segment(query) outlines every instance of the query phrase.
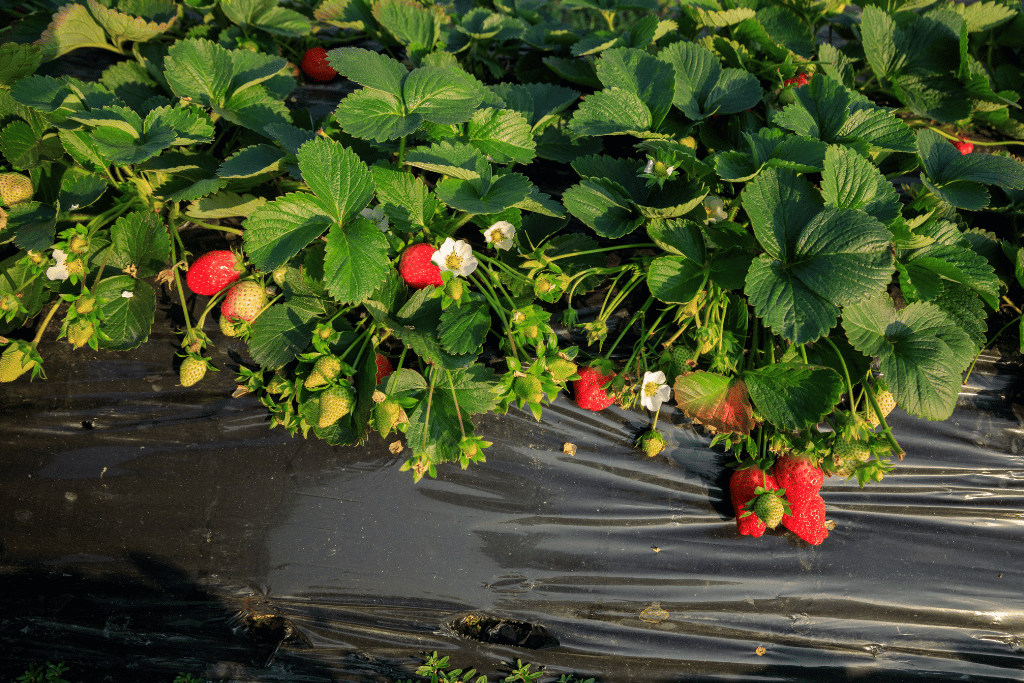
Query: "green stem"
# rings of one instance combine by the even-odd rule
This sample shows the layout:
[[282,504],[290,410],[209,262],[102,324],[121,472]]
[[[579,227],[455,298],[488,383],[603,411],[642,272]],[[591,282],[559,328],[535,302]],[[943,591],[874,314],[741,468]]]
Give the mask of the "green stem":
[[628,249],[633,249],[659,247],[654,243],[641,243],[639,244],[617,246],[588,250],[566,254],[562,254],[547,258],[549,262],[572,257],[606,252],[611,251],[620,251]]
[[873,391],[865,391],[867,397],[872,409],[879,420],[883,428],[883,432],[893,451],[901,461],[906,453],[896,440],[875,398]]
[[849,396],[851,411],[854,410],[855,405],[855,400],[852,382],[845,361],[836,345],[826,336],[823,338],[831,347],[835,352],[843,370]]
[[499,316],[507,338],[511,346],[513,354],[518,360],[524,360],[520,357],[519,352],[512,335],[511,327],[503,309],[498,301],[497,296],[483,277],[471,273],[470,278],[477,283],[478,287],[485,298],[487,299],[490,306]]
[[[618,337],[609,350],[606,355],[610,357],[627,332],[632,326],[638,318],[644,315],[649,307],[654,301],[654,297],[650,297],[643,305],[633,316],[627,324],[622,329]],[[629,362],[631,362],[636,353],[634,353]],[[641,345],[643,341],[643,335],[641,335]]]
[[454,386],[454,382],[450,371],[446,369],[445,371],[448,377],[449,383],[456,409],[460,430],[464,440],[466,437],[466,433],[459,405],[456,391]]
[[1021,320],[1021,316],[1018,317],[1006,324],[988,340],[975,356],[962,382],[962,386],[966,385],[981,354],[992,345],[1003,332],[1011,326],[1020,322]]
[[427,398],[427,406],[424,418],[423,437],[421,445],[421,451],[425,453],[427,444],[427,439],[429,431],[429,422],[432,403],[432,397],[435,385],[436,371],[433,367],[430,373],[430,381]]
[[41,340],[44,333],[48,325],[56,313],[58,309],[63,302],[63,300],[58,300],[50,310],[42,322],[38,331],[31,343],[31,347],[35,348]]
[[190,217],[189,216],[188,221],[196,225],[212,230],[238,235],[243,235],[244,231],[240,229],[232,228],[224,226],[210,224]]

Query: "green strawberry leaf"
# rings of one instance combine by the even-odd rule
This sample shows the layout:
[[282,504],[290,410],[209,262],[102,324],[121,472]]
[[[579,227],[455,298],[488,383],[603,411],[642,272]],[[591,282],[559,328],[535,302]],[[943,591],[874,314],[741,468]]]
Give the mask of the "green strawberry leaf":
[[670,45],[659,54],[658,58],[673,67],[675,80],[672,103],[693,121],[700,121],[714,114],[733,114],[754,106],[762,98],[762,91],[756,77],[746,71],[738,69],[723,69],[718,59],[712,52],[694,43],[680,41]]
[[895,117],[893,111],[875,105],[862,95],[846,88],[839,82],[821,74],[816,74],[809,84],[796,90],[796,100],[774,116],[772,123],[806,137],[815,138],[827,143],[860,146],[864,145],[890,151],[911,152],[915,149],[914,132],[903,122]]
[[336,223],[344,224],[366,207],[374,194],[373,179],[367,167],[354,152],[333,140],[318,138],[303,145],[298,154],[298,163],[304,180],[316,196],[324,210]]
[[360,218],[342,227],[336,224],[328,231],[325,264],[327,291],[340,303],[357,303],[367,299],[384,280],[391,269],[387,257],[388,242],[373,222]]
[[442,347],[450,353],[457,355],[472,353],[478,354],[491,325],[490,307],[483,296],[476,294],[466,295],[459,306],[450,306],[442,313],[438,329],[438,334]]
[[4,239],[9,239],[13,236],[14,243],[18,248],[34,251],[45,251],[53,244],[58,213],[55,207],[35,202],[22,202],[7,209],[8,214],[6,227],[4,231]]
[[777,363],[743,373],[750,398],[757,409],[770,423],[783,430],[798,430],[815,426],[828,414],[839,401],[845,386],[839,374],[831,368],[790,363]]
[[494,178],[484,190],[484,183],[480,180],[474,181],[449,178],[440,182],[435,188],[436,197],[450,207],[471,214],[494,214],[511,208],[531,196],[533,186],[528,178],[518,173],[510,173]]
[[956,207],[971,210],[979,210],[988,206],[989,196],[982,185],[993,185],[1013,189],[1024,189],[1024,164],[1010,157],[976,153],[963,155],[946,139],[931,130],[923,130],[918,133],[917,147],[924,169],[921,178],[924,185],[940,199]]
[[269,370],[281,368],[305,350],[310,345],[310,336],[315,326],[315,319],[308,310],[289,304],[272,305],[253,322],[248,346],[249,352],[255,362]]
[[219,6],[229,20],[244,29],[258,29],[274,35],[293,37],[301,37],[309,34],[312,30],[312,22],[301,14],[293,10],[278,6],[277,0],[221,0]]
[[109,265],[122,270],[130,269],[135,278],[147,278],[156,274],[164,268],[170,253],[169,237],[166,228],[158,215],[150,212],[134,212],[119,218],[111,228],[111,245],[109,255]]
[[704,263],[695,261],[680,255],[671,255],[657,258],[652,261],[647,272],[647,283],[652,295],[661,302],[684,304],[693,299],[706,285],[708,277],[707,270]]
[[42,47],[35,45],[26,45],[13,42],[8,42],[0,45],[0,85],[9,88],[17,81],[22,78],[33,74],[43,61]]
[[[770,168],[749,184],[744,192],[744,207],[751,217],[758,239],[767,252],[754,260],[747,275],[745,291],[755,311],[776,334],[800,344],[818,339],[835,325],[840,307],[860,300],[873,293],[885,291],[892,274],[891,236],[888,230],[874,218],[860,210],[826,208],[807,219],[813,208],[806,182],[786,172],[778,173]],[[800,196],[806,198],[797,210],[792,198]]]
[[[912,290],[923,300],[934,300],[943,294],[945,283],[952,282],[962,284],[975,292],[994,310],[998,308],[998,278],[988,260],[965,246],[935,243],[912,251],[900,260]],[[901,284],[905,281],[901,275]]]
[[395,316],[391,316],[388,311],[380,302],[370,299],[362,303],[377,322],[387,326],[399,340],[410,346],[414,352],[426,360],[443,368],[452,369],[468,366],[475,358],[471,355],[453,355],[444,350],[437,338],[436,333],[441,311],[440,299],[429,299],[433,291],[433,287],[427,287],[416,292]]
[[860,209],[887,225],[900,217],[900,202],[893,186],[878,169],[875,165],[848,147],[830,145],[825,154],[821,187],[825,205],[840,208]]
[[102,348],[114,350],[126,350],[135,348],[147,341],[155,318],[155,291],[148,282],[125,275],[118,275],[101,280],[93,287],[93,295],[107,300],[102,304],[103,318],[99,328],[109,337],[100,341]]
[[59,197],[59,205],[69,211],[81,210],[91,205],[99,199],[107,189],[107,182],[99,176],[78,167],[71,167],[62,175]]
[[719,431],[729,433],[748,434],[755,425],[752,409],[748,399],[746,384],[743,380],[703,371],[680,374],[676,379],[673,387],[675,399],[680,408],[687,416]]
[[878,295],[843,309],[843,325],[852,346],[866,355],[878,357],[887,383],[899,406],[913,415],[931,420],[944,420],[952,414],[960,388],[962,372],[971,361],[975,348],[967,333],[954,324],[939,305],[918,301],[897,312],[888,296]]
[[562,201],[566,209],[600,236],[611,239],[622,237],[630,233],[642,224],[645,219],[620,185],[611,181],[584,179],[582,182],[567,189],[562,196]]
[[16,120],[5,126],[0,137],[0,151],[14,169],[23,170],[35,168],[41,165],[61,158],[63,154],[62,146],[57,139],[50,137],[43,138],[36,134],[30,125],[24,121]]
[[504,164],[512,162],[526,164],[530,163],[536,155],[536,144],[532,137],[532,131],[525,117],[514,111],[494,109],[482,109],[477,111],[466,125],[466,137],[468,143],[493,159],[495,163]]
[[333,222],[325,213],[322,204],[315,196],[305,193],[290,193],[258,207],[243,223],[245,230],[243,238],[247,254],[254,265],[260,270],[268,272],[285,263],[311,242],[322,234]]
[[216,218],[239,217],[247,217],[253,214],[255,210],[266,203],[267,199],[249,194],[240,195],[229,191],[222,191],[213,195],[205,197],[190,203],[185,213],[189,217],[205,220]]
[[284,162],[287,156],[280,148],[266,144],[259,144],[245,147],[226,159],[221,165],[217,171],[218,176],[225,179],[244,179],[273,174],[279,174],[284,168]]

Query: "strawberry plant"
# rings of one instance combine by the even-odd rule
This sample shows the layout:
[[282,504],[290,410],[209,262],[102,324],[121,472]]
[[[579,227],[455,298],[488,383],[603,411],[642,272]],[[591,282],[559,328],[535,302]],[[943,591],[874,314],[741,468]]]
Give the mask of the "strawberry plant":
[[[482,462],[488,445],[472,418],[517,407],[537,417],[565,390],[583,410],[643,409],[653,417],[635,445],[651,457],[671,447],[656,425],[663,402],[670,401],[736,459],[731,488],[740,535],[759,536],[779,524],[815,545],[828,535],[820,483],[827,476],[855,477],[861,486],[881,479],[905,455],[886,419],[893,407],[925,420],[949,418],[965,371],[1001,331],[1018,325],[1024,272],[1019,223],[1024,200],[1024,164],[1013,155],[1024,142],[1021,9],[1004,2],[867,5],[863,10],[830,3],[601,1],[429,4],[324,2],[294,10],[271,2],[90,2],[27,14],[0,32],[0,336],[0,382],[45,377],[47,340],[58,336],[76,349],[127,351],[148,341],[159,296],[181,306],[182,385],[200,383],[208,366],[204,350],[232,339],[249,351],[236,379],[267,408],[272,426],[337,445],[362,443],[372,430],[397,441],[416,480],[449,463]],[[88,48],[115,59],[87,79],[60,74],[63,55]],[[299,68],[334,100],[317,114],[296,104]],[[203,332],[212,312],[221,332]]]

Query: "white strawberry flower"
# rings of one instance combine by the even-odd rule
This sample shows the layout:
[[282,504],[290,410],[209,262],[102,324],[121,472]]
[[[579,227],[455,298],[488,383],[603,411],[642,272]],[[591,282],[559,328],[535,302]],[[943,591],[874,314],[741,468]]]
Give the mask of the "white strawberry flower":
[[473,273],[479,264],[478,260],[473,255],[472,249],[468,243],[463,240],[458,240],[448,237],[437,252],[433,254],[431,261],[443,271],[448,271],[459,277],[465,277]]
[[497,249],[502,250],[509,250],[512,246],[515,233],[515,229],[514,225],[507,221],[497,221],[488,228],[484,234],[486,241],[491,244]]
[[656,372],[646,372],[643,379],[641,391],[641,402],[644,407],[653,412],[657,412],[665,401],[669,400],[671,395],[671,391],[666,382],[666,375],[661,371]]
[[727,219],[728,215],[725,209],[725,202],[719,197],[710,195],[704,199],[703,204],[707,213],[708,219],[710,223],[716,223]]
[[66,263],[67,257],[66,253],[59,249],[54,249],[53,256],[56,260],[56,264],[48,268],[46,272],[47,278],[51,280],[68,280],[69,274]]
[[372,208],[364,208],[360,213],[361,216],[376,223],[378,228],[382,232],[387,232],[389,225],[389,220],[385,213],[382,205],[378,205]]

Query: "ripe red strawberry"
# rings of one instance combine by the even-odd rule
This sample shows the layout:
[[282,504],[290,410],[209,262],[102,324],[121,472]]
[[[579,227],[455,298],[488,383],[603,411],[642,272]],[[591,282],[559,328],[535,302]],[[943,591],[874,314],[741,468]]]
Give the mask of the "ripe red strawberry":
[[798,88],[810,83],[810,79],[807,73],[800,73],[793,77],[784,80],[784,86],[789,86],[794,85]]
[[745,506],[751,499],[755,498],[755,489],[766,486],[768,490],[775,490],[780,487],[774,477],[755,467],[751,467],[734,471],[730,478],[729,489],[736,515],[738,532],[742,535],[750,535],[756,538],[762,536],[767,528],[765,523],[755,514],[743,515]]
[[798,503],[804,502],[817,495],[824,481],[824,474],[820,467],[813,465],[808,459],[796,458],[789,455],[784,455],[776,460],[772,472],[779,487],[786,489],[786,496],[795,510]]
[[578,406],[587,410],[598,411],[605,409],[615,402],[615,396],[609,396],[607,392],[600,388],[616,375],[613,371],[607,375],[602,374],[598,368],[592,367],[578,368],[579,379],[573,382],[574,395]]
[[800,538],[813,545],[819,545],[828,535],[828,530],[825,524],[825,504],[820,495],[815,494],[809,498],[798,501],[790,499],[791,503],[792,515],[783,516],[782,524]]
[[439,267],[430,261],[437,249],[428,243],[420,243],[407,248],[402,254],[399,264],[399,271],[406,283],[413,288],[421,289],[431,285],[440,286],[444,284]]
[[339,74],[327,61],[327,51],[322,47],[315,47],[306,51],[300,63],[302,70],[308,77],[321,82],[329,82]]
[[377,352],[375,359],[376,365],[376,383],[380,385],[380,382],[394,371],[391,361],[385,356]]
[[186,282],[190,290],[199,295],[208,296],[215,294],[229,284],[238,280],[244,268],[240,257],[235,253],[229,250],[215,250],[205,254],[193,262],[186,275]]
[[966,155],[972,153],[974,148],[973,143],[964,139],[952,142],[953,146],[963,155]]
[[228,293],[221,307],[221,316],[252,322],[267,303],[267,298],[265,290],[259,283],[252,281],[244,281],[235,285]]

